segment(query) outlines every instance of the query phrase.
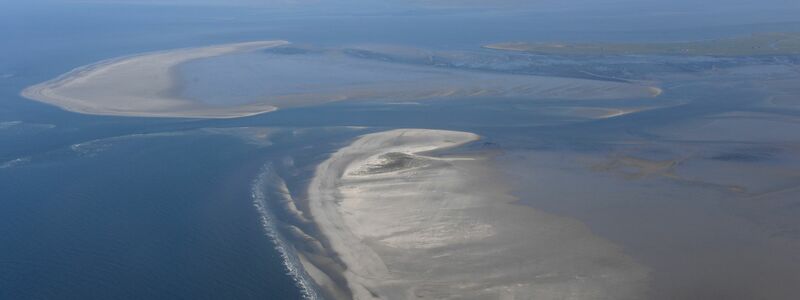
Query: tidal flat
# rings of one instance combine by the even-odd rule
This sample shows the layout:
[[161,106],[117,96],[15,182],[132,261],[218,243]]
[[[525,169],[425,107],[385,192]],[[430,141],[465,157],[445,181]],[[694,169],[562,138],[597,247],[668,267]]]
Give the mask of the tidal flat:
[[[558,99],[597,99],[657,97],[661,89],[643,84],[560,77],[522,76],[509,72],[489,72],[459,68],[443,68],[437,65],[422,65],[401,60],[375,59],[352,49],[298,48],[285,46],[287,41],[258,41],[243,43],[164,51],[111,59],[75,69],[55,79],[26,88],[21,96],[80,113],[123,116],[221,118],[241,117],[270,112],[280,108],[314,105],[347,100],[364,100],[409,101],[434,98],[447,99],[478,97],[536,97]],[[392,56],[375,51],[374,55]]]
[[494,172],[481,161],[485,158],[470,156],[431,156],[423,153],[455,147],[479,139],[476,135],[464,132],[411,129],[400,129],[364,135],[318,166],[308,191],[309,211],[333,250],[341,260],[348,288],[354,299],[470,298],[503,299],[535,296],[544,299],[575,297],[582,299],[640,299],[644,294],[648,270],[625,255],[618,247],[594,235],[580,223],[513,204],[517,200],[508,194],[503,182],[491,180]]

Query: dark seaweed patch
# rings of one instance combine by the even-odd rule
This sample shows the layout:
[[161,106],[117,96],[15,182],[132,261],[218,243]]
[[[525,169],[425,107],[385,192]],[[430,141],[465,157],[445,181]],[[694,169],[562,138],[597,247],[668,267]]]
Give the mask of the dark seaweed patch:
[[763,161],[771,158],[771,154],[761,153],[747,153],[734,152],[730,153],[724,153],[720,154],[710,157],[710,159],[715,160],[721,161],[742,162],[754,162]]

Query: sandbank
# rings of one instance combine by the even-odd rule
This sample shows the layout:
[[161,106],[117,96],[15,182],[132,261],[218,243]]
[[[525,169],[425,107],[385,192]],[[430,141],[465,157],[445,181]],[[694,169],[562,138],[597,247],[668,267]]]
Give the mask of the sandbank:
[[283,45],[289,43],[285,41],[260,41],[155,52],[107,60],[75,69],[57,78],[27,88],[20,94],[27,98],[56,106],[69,111],[87,114],[125,116],[156,117],[182,117],[225,118],[247,116],[272,111],[277,108],[267,104],[253,104],[234,106],[210,106],[177,97],[173,90],[177,82],[172,71],[174,67],[187,61],[237,52],[250,51]]
[[354,299],[642,299],[647,279],[647,270],[627,256],[615,245],[594,235],[577,221],[541,212],[530,207],[515,204],[516,200],[485,157],[445,157],[432,155],[431,151],[454,147],[477,140],[477,135],[465,132],[415,129],[401,129],[365,135],[335,153],[318,167],[308,190],[310,216],[331,249],[345,266],[342,272]]

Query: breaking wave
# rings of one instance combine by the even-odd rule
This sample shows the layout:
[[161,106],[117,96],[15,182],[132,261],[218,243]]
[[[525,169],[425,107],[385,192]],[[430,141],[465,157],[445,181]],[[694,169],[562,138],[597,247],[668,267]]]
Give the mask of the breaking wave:
[[299,289],[304,299],[311,300],[322,299],[317,290],[317,286],[302,266],[300,259],[297,255],[293,246],[287,242],[283,235],[278,231],[275,217],[268,208],[266,187],[270,184],[270,178],[275,176],[270,164],[266,164],[260,171],[258,176],[254,179],[251,189],[251,195],[254,205],[260,216],[261,222],[266,234],[274,243],[276,249],[282,258],[284,267],[292,278]]

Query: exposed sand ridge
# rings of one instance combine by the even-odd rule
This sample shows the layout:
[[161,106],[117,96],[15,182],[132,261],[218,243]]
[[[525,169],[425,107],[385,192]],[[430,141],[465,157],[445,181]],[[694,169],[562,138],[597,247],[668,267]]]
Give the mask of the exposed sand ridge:
[[497,178],[485,159],[464,157],[450,158],[424,154],[429,151],[458,146],[479,139],[472,133],[439,130],[403,129],[365,135],[334,154],[319,166],[309,188],[309,202],[311,217],[346,267],[343,274],[355,299],[439,299],[443,298],[456,299],[640,299],[647,279],[647,271],[622,253],[616,246],[591,234],[581,223],[541,212],[531,208],[514,204],[515,200]]
[[276,110],[274,106],[263,104],[255,104],[225,107],[212,107],[180,98],[171,91],[176,84],[172,68],[187,61],[237,52],[250,51],[289,44],[285,41],[261,41],[154,52],[107,60],[75,69],[55,79],[26,88],[20,95],[30,99],[54,105],[69,111],[88,114],[128,116],[225,118],[247,116]]

